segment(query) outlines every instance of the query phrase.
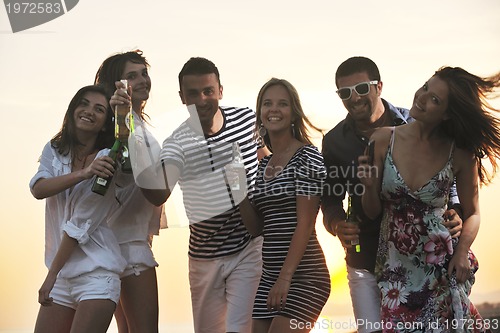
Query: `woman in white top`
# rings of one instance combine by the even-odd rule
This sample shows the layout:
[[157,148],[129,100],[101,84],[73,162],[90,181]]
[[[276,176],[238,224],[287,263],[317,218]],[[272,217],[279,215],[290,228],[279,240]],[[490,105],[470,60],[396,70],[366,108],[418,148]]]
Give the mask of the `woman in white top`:
[[[119,304],[115,313],[119,333],[158,333],[158,294],[156,268],[158,265],[151,250],[152,236],[159,234],[161,208],[153,205],[144,197],[140,189],[135,183],[133,175],[129,174],[123,178],[123,182],[117,180],[116,184],[124,191],[120,207],[107,222],[114,232],[120,245],[122,254],[127,261],[127,267],[121,277],[122,285],[122,290]],[[135,132],[145,133],[146,116],[144,109],[151,87],[151,80],[148,73],[149,64],[140,50],[111,55],[101,65],[95,77],[95,83],[103,84],[111,94],[116,90],[115,82],[126,78],[131,94],[131,102]],[[113,108],[113,102],[114,96],[110,103]]]
[[119,276],[124,270],[126,263],[122,256],[116,239],[106,223],[108,216],[117,205],[113,184],[104,196],[92,192],[91,188],[96,175],[100,177],[110,176],[114,173],[113,161],[107,154],[113,139],[112,115],[104,88],[97,86],[88,86],[80,89],[72,99],[66,112],[62,128],[44,148],[41,156],[38,171],[30,182],[30,190],[36,199],[46,199],[45,228],[45,262],[49,272],[39,291],[39,301],[41,305],[35,327],[35,333],[80,332],[106,332],[112,318],[120,292]]

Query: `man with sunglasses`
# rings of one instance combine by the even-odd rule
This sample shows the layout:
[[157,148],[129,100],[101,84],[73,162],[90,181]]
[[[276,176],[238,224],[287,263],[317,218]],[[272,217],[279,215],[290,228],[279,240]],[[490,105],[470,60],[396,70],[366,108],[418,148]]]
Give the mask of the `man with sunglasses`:
[[[396,107],[381,98],[383,84],[376,64],[368,58],[358,56],[347,59],[338,67],[335,77],[337,92],[348,112],[346,117],[324,136],[322,150],[328,173],[325,192],[322,202],[323,221],[326,229],[332,234],[339,237],[346,251],[347,276],[351,295],[353,310],[359,332],[375,332],[383,328],[380,322],[380,293],[374,273],[380,228],[380,216],[375,220],[368,219],[362,210],[361,201],[363,187],[356,175],[359,155],[363,155],[373,131],[378,127],[402,125],[412,121],[407,109]],[[445,223],[454,237],[458,237],[462,226],[461,219],[452,208],[445,213]],[[360,223],[357,224],[346,222],[346,214],[342,203],[347,193],[351,198],[351,212]],[[452,191],[449,203],[458,204],[457,191]],[[359,242],[359,247],[352,246],[350,241]]]

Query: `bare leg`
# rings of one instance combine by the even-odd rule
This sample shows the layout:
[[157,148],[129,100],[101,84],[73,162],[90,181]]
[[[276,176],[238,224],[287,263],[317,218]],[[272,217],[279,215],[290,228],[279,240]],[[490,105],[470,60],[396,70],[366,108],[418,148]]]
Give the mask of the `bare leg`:
[[253,319],[252,322],[252,333],[268,333],[273,319]]
[[121,298],[121,304],[128,323],[129,333],[158,333],[158,322],[159,318],[158,301],[158,294],[156,270],[154,267],[141,272],[139,276],[131,275],[122,279]]
[[91,300],[85,300],[80,302],[75,315],[70,333],[106,333],[112,319],[116,306],[116,305],[113,301],[105,299],[93,299]]
[[117,305],[116,309],[114,314],[117,325],[118,331],[120,333],[127,333],[129,332],[128,327],[127,320],[120,302]]
[[303,322],[294,321],[296,322],[292,323],[291,321],[292,319],[287,317],[281,316],[276,316],[273,320],[270,328],[268,333],[305,333],[310,332],[311,325],[315,324],[314,323],[308,326],[304,322],[303,325],[296,325]]
[[40,306],[39,312],[37,318],[34,333],[66,333],[70,331],[75,313],[74,309],[54,303],[49,306]]

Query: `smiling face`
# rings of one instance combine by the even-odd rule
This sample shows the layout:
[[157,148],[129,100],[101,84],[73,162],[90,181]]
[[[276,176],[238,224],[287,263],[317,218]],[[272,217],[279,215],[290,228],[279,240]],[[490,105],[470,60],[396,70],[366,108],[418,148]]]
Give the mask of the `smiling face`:
[[262,101],[260,104],[260,120],[269,133],[275,132],[286,131],[291,134],[291,125],[294,120],[294,117],[290,95],[284,86],[277,84],[268,87],[262,96]]
[[448,107],[448,102],[449,88],[447,83],[438,77],[432,76],[421,88],[416,91],[412,107],[410,110],[410,114],[414,119],[429,122],[440,122],[449,118],[449,116],[446,111]]
[[195,105],[196,107],[197,115],[203,127],[212,123],[215,115],[219,110],[219,102],[222,98],[222,87],[218,82],[216,74],[212,73],[211,74],[193,75],[184,75],[181,82],[181,88],[179,95],[184,105]]
[[[375,85],[369,85],[369,93],[365,95],[361,96],[354,90],[352,90],[350,99],[342,100],[345,107],[351,116],[356,121],[374,121],[377,119],[372,119],[376,111],[376,107],[379,103],[382,87],[382,82],[379,82]],[[337,85],[338,89],[346,87],[352,87],[363,82],[369,82],[371,81],[367,72],[359,72],[346,76],[337,78]]]
[[73,118],[75,123],[75,127],[77,131],[94,133],[98,133],[103,130],[106,122],[108,109],[108,103],[106,97],[100,93],[89,91],[84,94],[76,108],[73,114]]
[[149,94],[151,87],[151,80],[149,76],[148,70],[145,64],[127,61],[122,75],[122,78],[127,80],[129,86],[132,86],[132,98],[133,104],[139,103],[139,104],[145,101],[149,98]]

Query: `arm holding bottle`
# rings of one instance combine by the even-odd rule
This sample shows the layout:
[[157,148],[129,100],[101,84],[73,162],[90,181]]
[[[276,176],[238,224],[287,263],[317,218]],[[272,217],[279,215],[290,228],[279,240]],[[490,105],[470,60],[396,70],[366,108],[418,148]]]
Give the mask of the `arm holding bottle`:
[[[156,146],[157,143],[147,130],[136,135],[136,139],[134,142],[134,147],[136,154],[130,154],[137,160],[132,162],[139,168],[133,168],[134,177],[137,184],[148,201],[156,206],[161,206],[169,197],[179,178],[180,174],[179,168],[174,165],[166,163],[158,158],[160,156],[154,156],[151,158],[149,151],[152,140]],[[110,100],[110,104],[113,109],[118,105],[124,105],[131,104],[132,86],[128,86],[127,92],[124,90],[125,86],[122,82],[116,80],[115,85],[117,89]],[[136,128],[135,131],[140,133],[140,129]],[[139,162],[147,161],[147,165]]]
[[449,231],[452,238],[456,238],[460,237],[462,229],[463,222],[462,220],[463,214],[459,199],[458,197],[456,183],[456,178],[455,181],[450,189],[448,208],[450,208],[445,212],[444,217],[443,225],[448,228]]
[[343,207],[343,201],[347,192],[345,184],[349,182],[342,174],[330,170],[336,168],[336,164],[330,151],[330,148],[324,140],[322,148],[322,153],[327,171],[327,177],[325,181],[325,189],[321,201],[321,208],[323,215],[323,223],[326,230],[331,234],[339,238],[343,247],[346,248],[351,248],[351,241],[359,239],[360,228],[355,224],[346,222],[346,213]]
[[31,188],[32,195],[37,199],[44,199],[53,196],[74,186],[84,180],[92,178],[96,175],[99,177],[107,177],[112,176],[115,170],[113,160],[107,156],[102,156],[93,160],[91,164],[84,169],[73,171],[64,175],[56,176],[52,173],[53,168],[52,165],[54,155],[47,150],[52,149],[49,142],[44,149],[42,155],[38,172],[41,176],[40,177]]
[[338,237],[341,243],[344,248],[352,248],[351,241],[359,240],[360,229],[358,225],[354,223],[350,223],[346,221],[346,214],[343,208],[342,203],[334,205],[328,206],[331,213],[329,214],[325,214],[325,209],[323,209],[323,222],[327,231],[333,235]]

